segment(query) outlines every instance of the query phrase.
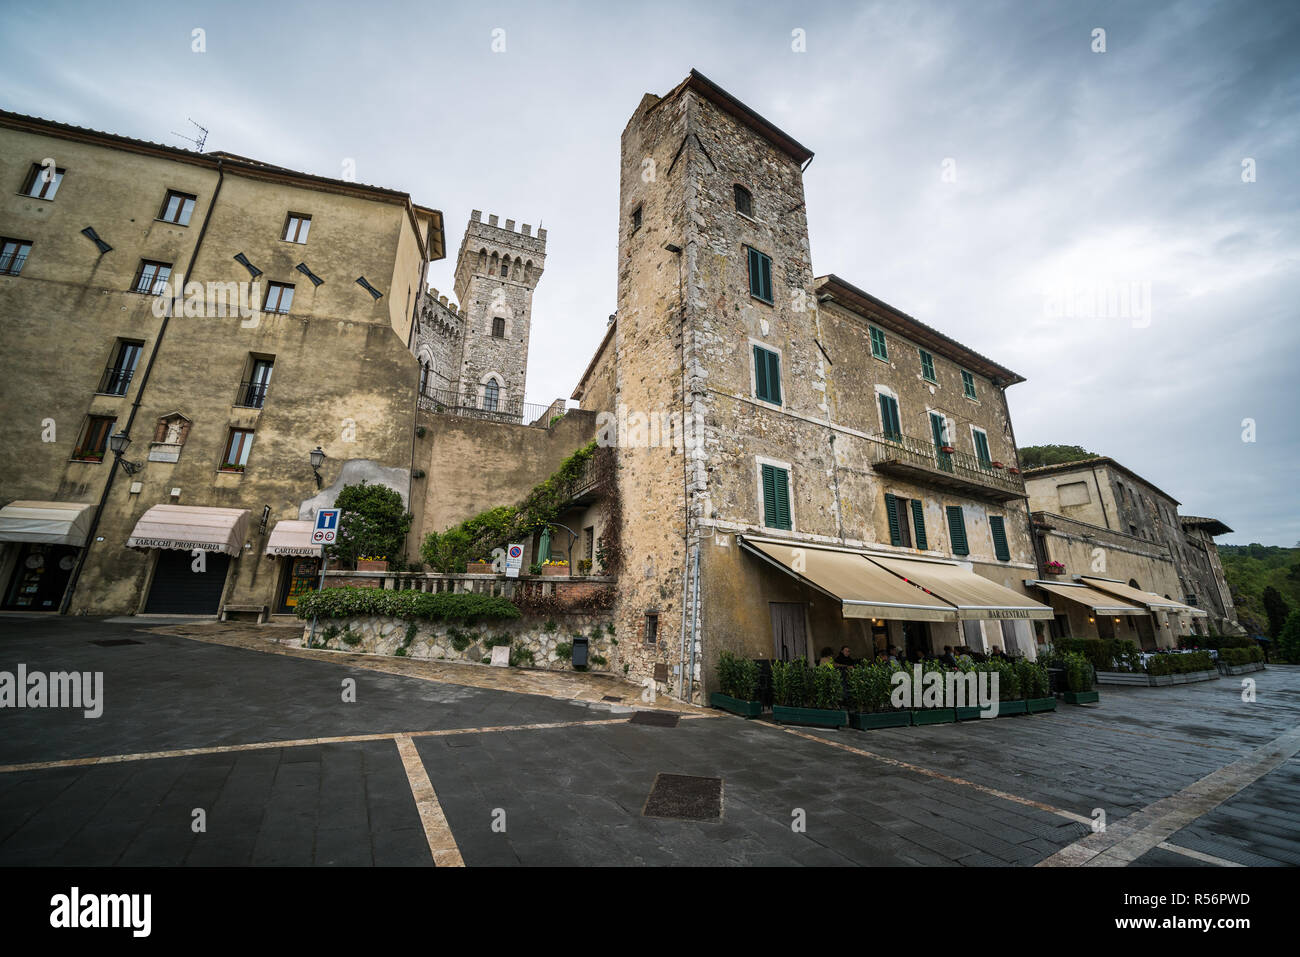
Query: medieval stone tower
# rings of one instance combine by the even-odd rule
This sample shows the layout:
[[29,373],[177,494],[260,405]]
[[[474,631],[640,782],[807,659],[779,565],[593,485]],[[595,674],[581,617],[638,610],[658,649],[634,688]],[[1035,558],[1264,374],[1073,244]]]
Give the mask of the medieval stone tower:
[[458,256],[455,275],[454,293],[460,305],[461,339],[457,364],[449,373],[463,402],[484,410],[508,412],[519,410],[524,400],[533,293],[545,265],[546,229],[538,229],[534,237],[531,225],[523,224],[517,231],[513,219],[498,226],[498,217],[492,214],[484,224],[481,211],[473,210]]

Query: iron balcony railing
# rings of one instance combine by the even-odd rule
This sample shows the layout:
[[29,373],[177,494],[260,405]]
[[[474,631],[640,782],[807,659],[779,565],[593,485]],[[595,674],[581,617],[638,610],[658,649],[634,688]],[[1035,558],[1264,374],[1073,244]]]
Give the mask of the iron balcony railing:
[[419,407],[425,411],[525,425],[537,424],[545,426],[549,423],[542,420],[550,407],[542,404],[509,402],[499,396],[494,404],[474,395],[462,395],[455,391],[427,388],[419,396]]
[[126,394],[134,373],[134,368],[107,367],[96,390],[97,394],[121,396]]
[[238,407],[259,409],[263,407],[265,399],[269,386],[269,382],[249,381],[243,381],[240,385],[235,404]]
[[881,471],[893,470],[943,485],[993,493],[999,498],[1024,497],[1024,484],[1020,475],[1009,472],[1008,467],[996,468],[992,462],[961,451],[945,452],[931,440],[898,433],[871,434],[871,465]]

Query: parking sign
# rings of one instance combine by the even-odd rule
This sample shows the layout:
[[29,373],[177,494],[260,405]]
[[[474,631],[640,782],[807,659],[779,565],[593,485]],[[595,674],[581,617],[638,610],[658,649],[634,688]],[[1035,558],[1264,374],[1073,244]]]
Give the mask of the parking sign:
[[335,542],[338,529],[340,509],[322,509],[317,512],[312,539],[313,543],[322,546],[331,544]]

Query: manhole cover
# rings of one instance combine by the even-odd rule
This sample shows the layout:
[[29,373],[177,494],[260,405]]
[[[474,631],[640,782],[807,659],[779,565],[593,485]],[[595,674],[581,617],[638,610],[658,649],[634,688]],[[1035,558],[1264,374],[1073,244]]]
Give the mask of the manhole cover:
[[676,727],[680,716],[671,712],[649,711],[636,711],[629,722],[640,724],[662,727]]
[[113,639],[96,640],[89,643],[102,647],[113,647],[127,645],[134,645],[143,644],[143,642],[127,638]]
[[715,821],[721,819],[722,807],[722,779],[718,778],[659,773],[643,810],[643,816],[649,816],[682,820]]

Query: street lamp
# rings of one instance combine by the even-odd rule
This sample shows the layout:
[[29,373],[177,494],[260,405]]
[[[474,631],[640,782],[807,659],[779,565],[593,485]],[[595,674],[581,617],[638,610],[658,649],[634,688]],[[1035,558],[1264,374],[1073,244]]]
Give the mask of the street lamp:
[[123,456],[132,440],[123,430],[109,436],[109,446],[115,457],[116,463],[120,465],[128,476],[133,475],[142,469],[143,464],[124,459]]
[[314,474],[318,491],[322,486],[322,479],[319,473],[319,469],[326,457],[326,455],[319,445],[309,453],[310,464]]

